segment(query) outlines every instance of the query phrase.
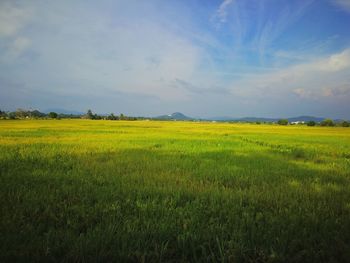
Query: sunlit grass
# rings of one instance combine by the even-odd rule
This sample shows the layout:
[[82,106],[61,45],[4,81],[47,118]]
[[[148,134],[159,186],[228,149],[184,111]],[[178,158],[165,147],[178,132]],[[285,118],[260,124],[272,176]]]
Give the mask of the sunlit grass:
[[337,127],[316,127],[184,122],[57,120],[0,121],[1,252],[0,259],[8,261],[23,260],[40,261],[158,261],[231,262],[250,261],[277,262],[295,261],[328,262],[332,261],[345,262],[350,258],[350,129]]

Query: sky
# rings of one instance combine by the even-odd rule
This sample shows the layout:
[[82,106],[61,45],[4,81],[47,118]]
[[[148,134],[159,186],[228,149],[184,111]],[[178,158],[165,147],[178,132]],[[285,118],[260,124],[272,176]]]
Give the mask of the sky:
[[0,110],[11,110],[21,108],[45,110],[56,109],[85,112],[88,108],[98,113],[121,113],[134,116],[155,116],[177,112],[196,117],[248,117],[288,117],[304,115],[350,119],[350,0],[146,0],[62,0],[58,1],[30,0],[0,0]]

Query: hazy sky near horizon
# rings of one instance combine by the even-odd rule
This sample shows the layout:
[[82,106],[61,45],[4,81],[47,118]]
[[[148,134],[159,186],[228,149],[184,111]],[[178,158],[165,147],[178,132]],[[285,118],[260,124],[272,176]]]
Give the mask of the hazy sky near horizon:
[[68,1],[0,0],[0,109],[11,110],[19,107],[45,110],[58,108],[85,112],[89,107],[95,112],[150,116],[165,114],[179,111],[191,116],[200,117],[228,116],[237,117],[251,116],[284,117],[307,115],[350,119],[350,0],[137,0],[104,0],[96,1],[84,0]]

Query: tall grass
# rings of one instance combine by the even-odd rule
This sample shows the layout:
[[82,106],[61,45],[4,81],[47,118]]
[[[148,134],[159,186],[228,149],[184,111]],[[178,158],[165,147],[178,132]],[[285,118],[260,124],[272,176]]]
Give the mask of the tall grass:
[[0,262],[21,261],[138,262],[348,262],[350,257],[350,130],[346,128],[306,127],[300,126],[286,127],[263,125],[175,122],[60,120],[0,121]]

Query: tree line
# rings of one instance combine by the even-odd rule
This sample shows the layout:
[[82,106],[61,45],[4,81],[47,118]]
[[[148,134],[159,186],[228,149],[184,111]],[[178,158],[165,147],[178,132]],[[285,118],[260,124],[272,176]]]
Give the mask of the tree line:
[[[15,111],[4,111],[0,110],[0,119],[62,119],[80,119],[103,120],[126,120],[131,121],[138,120],[151,119],[153,118],[137,117],[127,116],[122,113],[118,115],[113,113],[106,115],[100,115],[92,112],[91,108],[84,114],[65,114],[53,112],[45,113],[41,112],[37,110],[28,110],[20,108]],[[311,121],[305,122],[299,122],[299,124],[310,126],[321,126],[332,127],[337,126],[346,127],[350,127],[350,121],[339,121],[337,122],[331,119],[326,119],[320,122]],[[281,119],[277,121],[277,124],[282,125],[287,125],[296,124],[291,122],[287,119]],[[261,122],[256,122],[256,124],[261,124]]]
[[[350,126],[350,122],[348,121],[344,121],[336,122],[331,119],[326,119],[318,123],[314,121],[302,122],[298,124],[305,124],[308,126],[320,126],[333,127],[335,126],[348,127]],[[288,119],[281,119],[276,122],[280,125],[286,125],[293,124],[288,121]]]
[[145,119],[140,117],[135,117],[127,116],[122,113],[120,115],[116,115],[113,113],[112,113],[108,115],[99,115],[95,113],[95,114],[89,109],[85,115],[82,115],[82,118],[96,120],[106,119],[107,120],[132,120]]
[[41,112],[37,110],[28,110],[19,108],[15,111],[4,111],[0,110],[0,119],[57,119],[77,119],[82,118],[80,119],[103,120],[131,120],[146,119],[142,117],[135,117],[127,116],[123,114],[116,115],[112,113],[108,115],[101,115],[94,113],[90,109],[84,114],[65,114],[53,112],[45,113]]

